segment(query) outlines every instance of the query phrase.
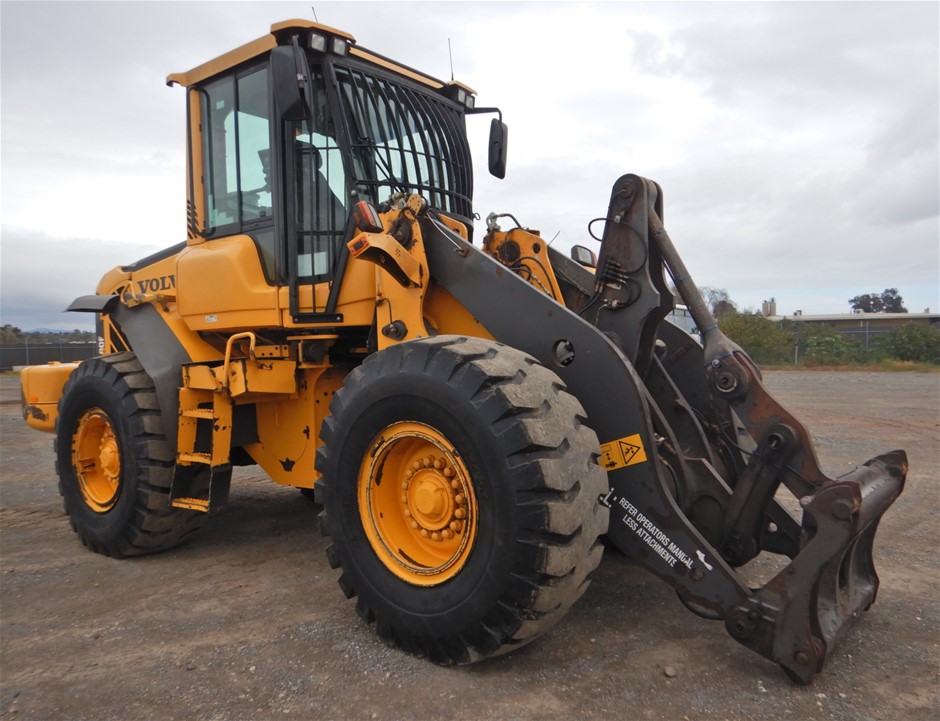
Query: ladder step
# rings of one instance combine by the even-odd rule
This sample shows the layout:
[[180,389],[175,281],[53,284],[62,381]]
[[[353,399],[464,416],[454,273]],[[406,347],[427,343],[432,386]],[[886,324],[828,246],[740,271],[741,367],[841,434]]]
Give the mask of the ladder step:
[[211,465],[212,457],[210,453],[184,452],[178,453],[178,462],[184,464],[200,463],[207,465]]
[[176,508],[180,508],[204,512],[207,512],[209,508],[209,501],[204,499],[196,498],[177,498],[172,501],[171,505]]
[[183,410],[181,414],[185,417],[201,419],[207,419],[212,420],[215,418],[213,409],[205,408],[196,408],[194,409],[189,409]]

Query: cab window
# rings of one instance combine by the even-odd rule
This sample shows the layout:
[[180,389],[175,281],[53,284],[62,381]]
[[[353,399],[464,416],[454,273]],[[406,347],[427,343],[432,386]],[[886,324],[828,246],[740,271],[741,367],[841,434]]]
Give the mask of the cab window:
[[298,248],[297,269],[299,278],[321,279],[331,275],[343,238],[348,212],[348,191],[341,153],[336,137],[336,129],[330,114],[322,75],[314,70],[314,105],[312,122],[302,121],[291,123],[287,141],[290,145],[289,154],[292,158],[295,227],[298,234]]
[[274,278],[273,217],[273,204],[271,182],[271,142],[267,74],[265,67],[241,74],[219,79],[207,84],[202,92],[203,150],[207,221],[210,231],[218,236],[245,231],[256,239],[268,279]]

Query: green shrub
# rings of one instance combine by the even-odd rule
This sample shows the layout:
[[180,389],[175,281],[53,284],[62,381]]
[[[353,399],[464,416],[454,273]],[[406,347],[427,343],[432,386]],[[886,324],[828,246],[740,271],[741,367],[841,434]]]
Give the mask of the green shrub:
[[925,362],[940,364],[940,330],[924,324],[908,323],[891,331],[881,346],[890,357],[903,361]]
[[746,311],[741,313],[733,312],[725,313],[721,319],[720,325],[724,333],[743,348],[756,364],[780,364],[793,362],[793,346],[791,334],[781,329],[778,325],[759,314]]
[[864,362],[868,361],[868,355],[861,343],[840,333],[830,326],[823,324],[801,327],[794,333],[794,341],[798,347],[798,359],[808,365],[835,365]]

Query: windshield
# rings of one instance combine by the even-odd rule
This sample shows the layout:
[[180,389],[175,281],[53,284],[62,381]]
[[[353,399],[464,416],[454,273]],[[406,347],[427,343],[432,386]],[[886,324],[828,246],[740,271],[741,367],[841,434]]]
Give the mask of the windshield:
[[353,158],[353,169],[358,192],[375,202],[382,202],[398,192],[418,192],[433,207],[468,220],[472,217],[472,170],[462,111],[444,99],[353,68],[336,67],[341,102]]

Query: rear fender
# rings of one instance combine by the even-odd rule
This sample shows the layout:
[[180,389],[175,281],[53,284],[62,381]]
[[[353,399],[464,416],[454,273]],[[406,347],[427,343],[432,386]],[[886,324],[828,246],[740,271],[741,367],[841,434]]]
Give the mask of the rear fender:
[[[143,367],[154,383],[164,423],[164,431],[172,447],[177,448],[177,422],[179,407],[179,389],[182,384],[182,365],[196,360],[168,323],[168,319],[152,304],[146,303],[131,307],[118,303],[109,316],[115,322]],[[192,334],[177,317],[178,325],[188,334]],[[220,353],[212,349],[215,356],[221,357]]]
[[127,305],[116,294],[79,297],[68,310],[101,313],[101,320],[119,334],[125,349],[134,352],[138,360],[154,383],[161,411],[165,420],[165,434],[175,449],[176,444],[179,403],[179,389],[182,383],[182,366],[193,361],[221,360],[223,354],[205,342],[183,322],[177,313],[149,302]]

